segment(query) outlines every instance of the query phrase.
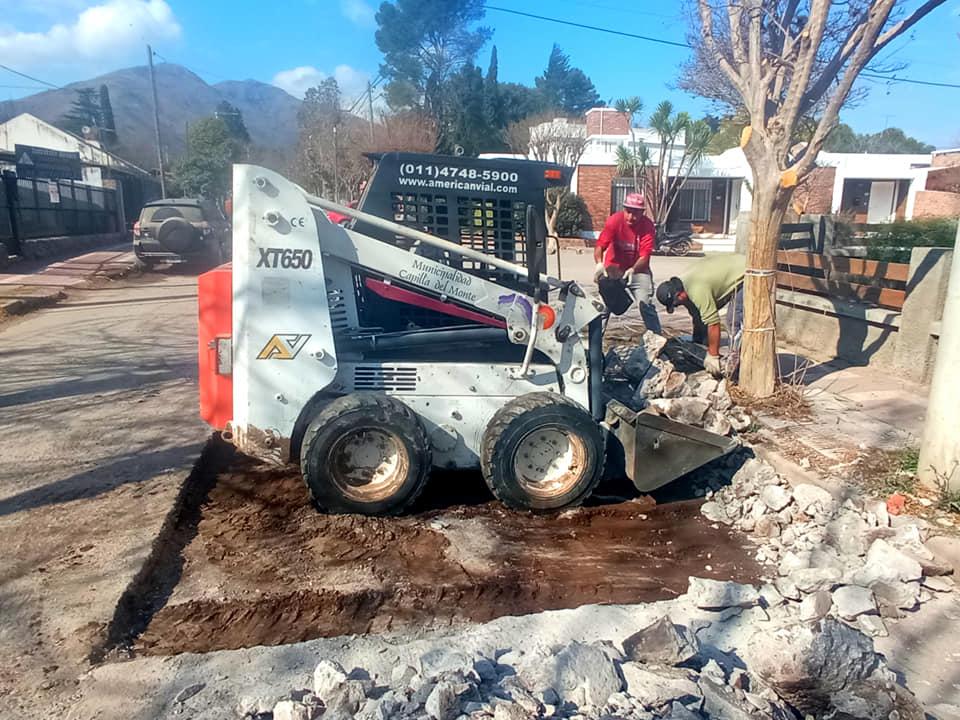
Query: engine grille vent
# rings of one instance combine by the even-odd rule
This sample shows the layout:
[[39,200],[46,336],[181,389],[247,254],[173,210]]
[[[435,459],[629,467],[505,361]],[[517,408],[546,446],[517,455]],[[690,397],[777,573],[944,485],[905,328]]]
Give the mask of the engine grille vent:
[[345,293],[339,289],[333,289],[328,291],[328,305],[333,331],[345,330],[349,325],[346,306]]
[[415,391],[417,387],[417,370],[413,367],[390,367],[375,365],[357,365],[354,370],[354,390],[402,391]]

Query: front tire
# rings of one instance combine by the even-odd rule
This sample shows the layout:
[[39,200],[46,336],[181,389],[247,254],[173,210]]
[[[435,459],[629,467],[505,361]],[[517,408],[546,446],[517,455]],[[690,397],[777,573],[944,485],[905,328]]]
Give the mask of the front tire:
[[673,254],[676,256],[686,256],[691,250],[691,243],[686,240],[682,240],[676,244],[673,248]]
[[301,471],[317,508],[336,513],[358,513],[368,515],[390,515],[402,513],[414,503],[425,487],[432,464],[431,446],[423,426],[410,408],[395,398],[375,393],[353,393],[329,402],[308,424],[301,447]]
[[602,475],[604,451],[604,437],[600,428],[587,411],[567,398],[551,393],[542,392],[528,394],[511,400],[494,415],[483,436],[481,447],[481,468],[488,486],[496,497],[511,508],[523,510],[546,511],[582,503],[594,490]]

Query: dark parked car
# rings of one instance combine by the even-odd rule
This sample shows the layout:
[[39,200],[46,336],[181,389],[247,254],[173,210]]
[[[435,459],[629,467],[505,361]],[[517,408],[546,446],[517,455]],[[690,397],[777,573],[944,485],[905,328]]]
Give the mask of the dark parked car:
[[231,248],[230,224],[218,207],[213,203],[205,200],[182,198],[168,199],[149,202],[143,207],[139,219],[133,226],[133,248],[138,259],[147,265],[165,262],[181,263],[194,261],[217,265],[230,260]]

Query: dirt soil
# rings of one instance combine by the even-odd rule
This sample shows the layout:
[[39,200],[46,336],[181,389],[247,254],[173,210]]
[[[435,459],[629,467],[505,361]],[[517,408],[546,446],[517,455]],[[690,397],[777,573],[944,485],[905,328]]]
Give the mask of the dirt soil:
[[592,603],[633,603],[669,598],[685,592],[690,574],[750,582],[760,575],[750,553],[729,530],[708,524],[698,512],[699,500],[681,500],[659,505],[650,497],[606,498],[607,503],[543,516],[511,511],[492,499],[478,474],[451,473],[435,477],[414,515],[397,518],[325,515],[312,507],[297,468],[270,468],[238,456],[219,476],[199,510],[196,528],[183,528],[182,570],[175,588],[132,645],[137,654],[171,654],[288,643],[336,635],[434,628]]

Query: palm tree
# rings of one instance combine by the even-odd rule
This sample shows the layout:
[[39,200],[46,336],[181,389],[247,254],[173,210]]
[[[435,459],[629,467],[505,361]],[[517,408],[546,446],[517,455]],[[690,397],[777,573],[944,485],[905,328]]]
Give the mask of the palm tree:
[[[650,127],[657,131],[660,138],[660,151],[657,164],[657,174],[652,205],[654,209],[654,221],[658,225],[664,225],[682,189],[690,175],[702,159],[712,136],[709,126],[703,121],[693,121],[687,113],[681,112],[674,114],[672,104],[668,101],[662,101],[651,116],[649,122]],[[684,143],[679,162],[675,169],[674,177],[670,177],[678,140],[684,134]]]
[[[638,180],[638,166],[637,157],[639,148],[638,148],[635,135],[634,122],[637,115],[642,111],[643,105],[642,101],[637,95],[632,97],[619,99],[615,102],[615,108],[617,112],[627,113],[629,120],[629,127],[631,138],[631,147],[630,154],[634,156],[630,165],[632,172],[634,183],[634,191],[640,191],[640,184]],[[621,151],[622,146],[617,149],[618,172],[620,172]]]

